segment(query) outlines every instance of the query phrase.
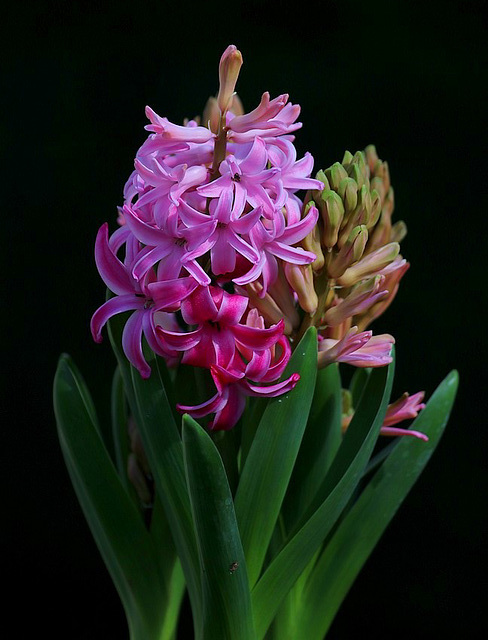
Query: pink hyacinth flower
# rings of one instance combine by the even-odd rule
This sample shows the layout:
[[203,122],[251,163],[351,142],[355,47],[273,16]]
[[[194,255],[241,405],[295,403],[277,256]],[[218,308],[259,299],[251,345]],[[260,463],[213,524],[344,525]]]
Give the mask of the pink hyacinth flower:
[[197,325],[197,329],[186,333],[158,329],[157,334],[162,346],[167,350],[183,351],[182,363],[208,368],[212,364],[226,367],[234,360],[237,350],[249,352],[262,351],[272,348],[283,335],[284,325],[283,320],[268,329],[239,323],[248,307],[248,299],[243,296],[228,293],[218,287],[200,287],[181,304],[182,317],[188,325]]
[[228,136],[229,140],[239,143],[251,142],[257,135],[263,138],[272,138],[291,133],[303,125],[295,122],[300,112],[300,106],[288,103],[288,94],[283,94],[272,100],[266,91],[262,96],[260,103],[257,108],[247,114],[232,117],[233,114],[228,114],[227,126],[229,131]]
[[319,368],[324,367],[333,362],[341,362],[348,363],[357,367],[373,367],[384,366],[392,362],[391,352],[392,346],[396,340],[389,334],[384,334],[373,336],[371,331],[367,331],[358,333],[358,327],[352,327],[344,337],[340,340],[326,338],[319,340],[318,353],[318,364]]
[[177,405],[177,409],[182,413],[187,413],[195,418],[200,418],[210,414],[216,415],[209,425],[210,430],[229,430],[235,425],[243,413],[246,402],[246,396],[265,397],[275,397],[291,391],[296,385],[300,378],[299,374],[295,373],[282,382],[267,386],[259,386],[251,383],[247,378],[247,371],[231,368],[224,368],[217,365],[211,365],[211,374],[218,392],[206,402],[195,406]]
[[213,181],[197,188],[198,193],[206,197],[216,198],[221,196],[224,192],[229,192],[234,200],[234,209],[240,213],[244,211],[247,202],[254,208],[262,206],[265,214],[271,218],[275,210],[283,205],[285,200],[278,202],[272,200],[265,188],[265,184],[271,180],[278,173],[279,169],[267,168],[268,157],[265,142],[259,138],[255,138],[249,152],[242,160],[230,155],[221,162],[219,167],[220,177]]
[[316,258],[315,254],[298,247],[292,246],[307,236],[316,224],[318,219],[318,211],[315,207],[311,207],[306,217],[286,227],[284,215],[280,212],[276,212],[273,223],[266,221],[258,221],[250,231],[249,235],[251,243],[259,253],[259,260],[247,274],[234,279],[235,283],[242,286],[254,281],[261,277],[263,286],[260,296],[264,297],[268,289],[278,278],[278,265],[277,258],[289,263],[302,265],[312,263]]
[[[131,261],[137,256],[138,242],[132,237],[127,238],[126,256],[127,266],[118,259],[108,240],[108,224],[104,222],[97,235],[95,247],[95,259],[100,274],[107,287],[116,295],[104,303],[92,316],[90,326],[93,338],[97,342],[101,342],[102,338],[101,331],[108,320],[113,316],[126,311],[133,311],[124,328],[122,338],[123,349],[128,359],[134,367],[138,369],[142,377],[146,378],[150,376],[151,370],[143,355],[141,341],[143,332],[149,345],[154,352],[164,357],[175,358],[175,351],[164,349],[156,339],[155,330],[156,326],[155,313],[161,310],[155,305],[148,291],[148,278],[141,282],[136,281],[131,275]],[[121,227],[117,236],[119,240],[127,230]],[[165,326],[172,327],[173,322],[164,322]],[[159,320],[165,319],[166,314],[159,314]]]
[[392,426],[405,420],[417,417],[418,413],[427,406],[422,402],[424,396],[424,392],[419,392],[411,396],[406,392],[395,402],[388,406],[384,421],[380,433],[387,436],[401,436],[406,435],[415,437],[428,442],[428,437],[424,434],[418,431],[406,429],[396,428]]

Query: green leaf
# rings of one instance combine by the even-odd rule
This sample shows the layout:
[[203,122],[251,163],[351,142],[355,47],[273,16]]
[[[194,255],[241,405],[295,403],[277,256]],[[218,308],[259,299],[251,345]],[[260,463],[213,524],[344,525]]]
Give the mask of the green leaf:
[[113,437],[115,456],[115,463],[122,483],[129,493],[132,489],[127,474],[127,463],[129,452],[129,442],[127,426],[127,408],[122,376],[118,365],[115,370],[112,383],[111,400],[112,433]]
[[186,414],[183,419],[183,438],[185,469],[197,539],[201,571],[203,606],[203,615],[201,639],[212,640],[228,638],[234,640],[250,640],[254,638],[251,604],[245,559],[240,538],[231,494],[222,460],[212,440],[202,427]]
[[124,605],[131,633],[133,638],[159,639],[164,611],[168,596],[159,578],[155,550],[138,512],[122,485],[95,423],[94,407],[89,393],[78,371],[68,356],[64,355],[60,359],[54,381],[54,407],[62,451],[77,495],[95,540]]
[[121,314],[109,320],[109,334],[112,346],[120,368],[129,404],[137,425],[155,482],[157,494],[161,500],[171,529],[172,535],[183,569],[189,592],[194,620],[197,626],[201,613],[201,599],[198,562],[198,557],[184,470],[182,441],[160,377],[157,359],[153,354],[148,360],[152,370],[151,377],[145,381],[126,359],[121,344],[122,332],[126,318]]
[[323,480],[338,450],[342,440],[341,425],[342,400],[341,393],[341,382],[338,364],[333,364],[318,371],[316,384],[310,414],[288,490],[284,507],[284,514],[287,531],[291,529],[297,522],[311,502]]
[[303,632],[304,637],[319,640],[323,638],[347,592],[386,528],[429,460],[442,435],[454,401],[458,385],[458,374],[454,370],[442,382],[410,428],[428,434],[429,439],[427,443],[411,437],[403,437],[373,477],[340,525],[322,554],[312,574],[304,592],[304,606],[298,623]]
[[260,574],[268,547],[281,507],[298,452],[307,421],[315,385],[317,362],[317,338],[315,328],[310,328],[296,348],[288,364],[284,377],[296,372],[300,373],[301,378],[296,387],[286,395],[270,400],[261,420],[253,441],[242,472],[235,499],[235,508],[248,568],[250,584],[254,585]]
[[257,635],[259,639],[263,638],[281,603],[333,527],[349,500],[360,479],[371,453],[384,418],[393,382],[394,367],[393,363],[388,367],[377,368],[371,374],[359,406],[323,483],[301,522],[279,554],[275,557],[253,590],[252,599]]
[[354,410],[358,406],[362,393],[365,387],[369,377],[371,373],[371,368],[363,368],[357,367],[352,377],[349,389],[351,393],[352,397],[352,402]]
[[165,390],[159,374],[159,368],[155,357],[147,360],[153,370],[149,379],[143,379],[137,370],[131,367],[132,382],[136,404],[136,412],[135,417],[149,464],[155,481],[157,493],[164,507],[187,582],[195,624],[199,622],[201,599],[197,551],[188,493],[185,478],[182,441],[166,396]]

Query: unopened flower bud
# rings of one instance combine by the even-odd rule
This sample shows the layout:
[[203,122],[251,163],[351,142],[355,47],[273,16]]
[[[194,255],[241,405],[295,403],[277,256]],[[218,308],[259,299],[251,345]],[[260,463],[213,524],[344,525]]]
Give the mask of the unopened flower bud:
[[371,173],[372,175],[376,163],[379,159],[374,145],[368,145],[365,149],[364,154],[365,152],[366,161],[369,167]]
[[385,186],[382,179],[378,177],[374,177],[370,182],[370,186],[372,190],[374,190],[378,192],[380,196],[382,201],[385,199],[387,191],[386,192]]
[[242,55],[240,51],[233,45],[229,45],[221,57],[219,68],[219,79],[220,83],[217,101],[221,113],[225,113],[228,109],[230,105],[230,101],[233,95],[239,72],[243,62]]
[[388,213],[391,218],[394,208],[394,191],[392,187],[390,187],[387,192],[384,200],[383,203],[382,211],[384,211]]
[[369,168],[366,162],[365,154],[361,151],[358,151],[354,154],[352,162],[357,165],[365,181],[369,179],[370,173]]
[[404,239],[407,234],[407,227],[404,221],[400,220],[395,223],[392,227],[391,232],[391,241],[400,243]]
[[219,125],[220,117],[220,110],[217,101],[216,97],[209,97],[209,98],[204,109],[202,118],[203,120],[203,125],[208,127],[213,133],[217,133]]
[[[325,260],[322,250],[320,235],[320,229],[318,224],[316,224],[308,235],[302,240],[300,244],[306,251],[310,251],[316,255],[316,258],[311,265],[314,272],[318,272],[323,268]],[[315,207],[314,201],[309,201],[306,206],[303,215],[304,218],[308,214],[311,207]]]
[[341,197],[334,191],[325,189],[322,193],[318,202],[324,226],[322,241],[325,247],[330,248],[337,244],[338,234],[344,215],[344,206]]
[[360,169],[356,163],[351,163],[347,170],[348,175],[355,180],[359,189],[365,184],[365,180],[363,175],[360,170]]
[[380,195],[376,189],[374,189],[370,192],[371,200],[371,211],[369,219],[367,223],[368,230],[376,225],[379,219],[381,212],[382,203]]
[[282,318],[285,324],[284,331],[285,335],[289,335],[299,326],[300,320],[298,314],[292,318],[287,317],[279,306],[274,298],[268,293],[262,296],[262,285],[256,281],[247,285],[245,290],[249,299],[251,307],[256,308],[269,324],[278,324]]
[[350,152],[346,150],[343,157],[342,161],[342,165],[344,166],[348,165],[352,162],[353,158],[353,156]]
[[391,216],[384,208],[381,212],[378,222],[370,232],[370,240],[366,252],[368,254],[385,245],[390,242],[392,225],[391,222]]
[[285,263],[284,268],[286,277],[291,287],[297,294],[299,304],[303,310],[311,315],[313,315],[317,309],[318,303],[318,298],[314,288],[314,277],[311,265],[298,265],[289,263]]
[[341,163],[337,162],[325,171],[325,172],[331,186],[334,191],[338,192],[341,181],[348,177],[347,173]]
[[378,272],[392,262],[396,257],[400,251],[400,247],[398,243],[394,242],[380,248],[364,257],[363,259],[349,267],[337,281],[339,285],[347,287],[352,285],[358,282],[365,277]]
[[351,178],[347,177],[342,180],[339,185],[338,193],[343,201],[346,216],[350,214],[357,206],[358,194],[358,187],[356,182]]
[[329,276],[334,279],[338,279],[349,267],[358,261],[362,257],[368,238],[368,232],[365,225],[359,225],[352,230],[338,253],[332,256],[327,268]]
[[366,279],[355,286],[345,298],[337,301],[337,304],[329,309],[324,316],[324,323],[332,327],[337,326],[342,323],[347,319],[365,312],[380,300],[384,299],[389,293],[384,285],[386,278],[382,275]]
[[[324,184],[324,189],[326,190],[330,190],[330,185],[327,177],[324,171],[323,170],[319,170],[316,175],[315,178],[320,181]],[[318,191],[317,192],[313,192],[319,194],[322,192]]]

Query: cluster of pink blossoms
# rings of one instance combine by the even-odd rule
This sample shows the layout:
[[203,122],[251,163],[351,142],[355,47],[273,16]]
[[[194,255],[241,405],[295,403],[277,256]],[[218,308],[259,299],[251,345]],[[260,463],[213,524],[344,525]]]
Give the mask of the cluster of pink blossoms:
[[[266,92],[257,108],[245,115],[233,91],[243,58],[233,45],[223,54],[220,65],[220,90],[217,98],[210,101],[207,127],[192,119],[183,126],[176,125],[147,108],[149,136],[136,154],[135,169],[124,187],[124,205],[119,210],[119,227],[110,237],[107,223],[101,226],[96,240],[95,257],[100,274],[113,296],[95,312],[90,325],[95,340],[100,342],[103,325],[115,314],[132,311],[123,331],[122,345],[127,358],[145,379],[151,372],[143,353],[142,339],[171,366],[181,363],[209,369],[215,386],[215,395],[201,405],[177,407],[196,418],[213,414],[209,429],[228,429],[235,425],[244,410],[247,396],[273,397],[292,390],[300,378],[297,373],[279,382],[291,354],[290,336],[299,324],[297,303],[307,312],[307,275],[318,254],[300,246],[316,227],[320,213],[314,203],[305,208],[296,191],[323,191],[324,183],[310,177],[314,160],[309,153],[297,161],[293,132],[302,126],[296,120],[301,109],[282,95],[272,100]],[[321,336],[322,362],[349,361],[359,366],[380,366],[390,362],[391,339],[372,338],[370,332],[357,333],[356,326],[338,339]],[[375,292],[368,289],[369,301],[373,305]]]

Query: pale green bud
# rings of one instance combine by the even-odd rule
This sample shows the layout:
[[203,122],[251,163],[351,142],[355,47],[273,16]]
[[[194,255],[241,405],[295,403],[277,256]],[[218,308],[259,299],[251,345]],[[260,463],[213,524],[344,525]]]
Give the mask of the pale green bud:
[[347,287],[351,286],[367,276],[373,275],[391,263],[396,258],[400,251],[400,247],[398,243],[392,242],[365,256],[363,259],[349,267],[337,280],[339,285]]
[[[317,256],[315,260],[311,265],[314,272],[318,272],[323,268],[325,260],[322,250],[320,234],[321,235],[320,229],[318,224],[316,224],[310,233],[300,242],[300,246],[307,251],[310,251]],[[304,209],[303,218],[307,215],[311,206],[315,206],[314,201],[309,201]]]
[[312,315],[316,312],[318,305],[318,297],[314,287],[314,278],[311,265],[298,265],[290,263],[285,263],[284,266],[285,275],[288,282],[297,295],[299,304],[304,311]]
[[369,229],[375,226],[379,219],[381,212],[382,203],[380,195],[374,188],[370,193],[371,199],[371,211],[369,219],[367,223],[368,229]]
[[329,184],[334,191],[338,192],[340,183],[342,180],[348,177],[347,173],[343,166],[338,161],[329,168],[325,172],[329,180]]
[[352,161],[353,160],[353,156],[350,152],[346,150],[344,154],[344,156],[342,160],[342,163],[345,167],[345,165],[349,165]]
[[344,206],[346,215],[350,214],[356,207],[358,198],[358,187],[356,182],[351,178],[347,177],[342,180],[339,185],[338,193],[342,199]]
[[333,254],[327,267],[329,276],[334,279],[338,279],[350,266],[359,261],[363,254],[368,238],[368,232],[365,225],[359,225],[353,229],[341,248],[337,253]]
[[360,169],[356,163],[353,163],[348,166],[347,172],[350,177],[354,179],[360,189],[365,183],[365,180],[363,175],[360,170]]
[[341,197],[334,191],[330,190],[328,191],[324,190],[318,203],[324,225],[322,240],[325,247],[331,248],[336,244],[340,227],[344,216],[344,207]]

